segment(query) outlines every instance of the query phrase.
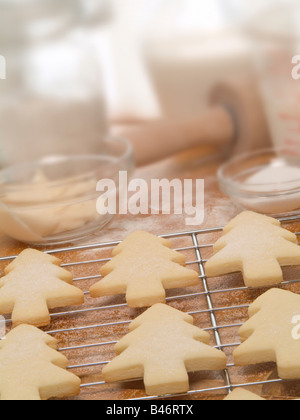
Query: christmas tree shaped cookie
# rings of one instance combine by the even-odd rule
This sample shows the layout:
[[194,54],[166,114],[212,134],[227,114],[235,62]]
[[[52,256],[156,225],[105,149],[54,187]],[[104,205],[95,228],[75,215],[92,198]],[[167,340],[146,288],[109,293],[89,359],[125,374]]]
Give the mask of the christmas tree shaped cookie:
[[250,305],[249,312],[250,319],[241,327],[240,332],[241,339],[243,343],[234,350],[234,360],[237,365],[249,365],[267,362],[276,362],[279,377],[283,379],[300,379],[300,337],[299,333],[300,307],[300,296],[288,291],[277,289],[272,289],[259,297],[254,303]]
[[56,340],[35,327],[23,324],[10,331],[5,338],[0,341],[0,394],[1,400],[45,400],[54,397],[61,398],[79,394],[80,390],[80,379],[76,376],[66,370],[68,362],[66,358],[60,353],[56,351]]
[[113,250],[113,259],[101,268],[101,274],[105,277],[91,287],[90,292],[92,297],[97,297],[125,293],[127,302],[130,307],[141,307],[150,306],[156,303],[164,303],[166,298],[165,289],[199,285],[199,277],[198,273],[185,267],[186,260],[185,256],[171,249],[171,242],[148,233],[140,231],[136,231],[130,235],[120,244]]
[[285,266],[300,265],[300,248],[297,244],[297,239],[296,235],[282,228],[278,220],[259,214],[247,211],[240,214],[227,225],[224,229],[224,234],[216,243],[214,247],[215,255],[205,264],[206,275],[209,277],[214,277],[240,271],[243,273],[245,284],[249,287],[260,287],[278,284],[283,281],[283,275],[281,266]]
[[225,401],[265,401],[265,399],[253,393],[242,388],[237,388],[227,396],[224,400]]
[[84,295],[82,291],[72,285],[73,277],[71,273],[60,267],[60,260],[50,255],[31,249],[27,249],[20,254],[5,270],[5,276],[0,279],[0,313],[5,314],[12,313],[12,321],[14,326],[24,323],[34,325],[38,327],[47,326],[50,322],[49,308],[83,304],[84,299]]
[[193,325],[193,318],[189,315],[172,308],[164,304],[156,304],[149,309],[131,323],[129,328],[131,332],[127,335],[114,347],[118,356],[109,363],[103,370],[104,379],[108,382],[139,378],[143,377],[147,395],[162,395],[186,392],[189,388],[188,372],[203,370],[220,370],[226,368],[226,357],[224,353],[208,345],[209,341],[209,334]]

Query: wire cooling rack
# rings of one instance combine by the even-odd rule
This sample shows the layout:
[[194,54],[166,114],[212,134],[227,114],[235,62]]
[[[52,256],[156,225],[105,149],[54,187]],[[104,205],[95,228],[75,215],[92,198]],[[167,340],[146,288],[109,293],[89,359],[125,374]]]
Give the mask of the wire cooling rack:
[[[159,235],[172,241],[174,250],[187,254],[187,266],[199,271],[199,287],[169,291],[167,297],[168,304],[193,316],[195,325],[211,333],[211,345],[225,352],[228,358],[227,367],[223,372],[190,374],[191,390],[183,394],[160,397],[148,396],[144,393],[142,380],[134,380],[113,384],[106,384],[101,375],[102,368],[115,356],[113,346],[128,332],[127,326],[142,310],[129,310],[123,296],[92,299],[89,295],[89,286],[100,279],[100,267],[110,260],[112,250],[120,241],[62,248],[46,251],[61,258],[63,267],[74,273],[74,284],[84,290],[86,301],[81,307],[66,308],[51,314],[51,327],[44,330],[59,340],[59,350],[67,356],[70,362],[68,369],[82,378],[81,393],[77,399],[145,400],[168,399],[221,399],[237,387],[247,387],[267,396],[300,397],[300,381],[285,381],[276,377],[276,369],[272,363],[250,367],[236,367],[232,359],[232,350],[240,344],[238,332],[239,327],[248,319],[247,312],[249,305],[264,289],[252,290],[245,287],[240,274],[214,279],[208,279],[205,274],[205,263],[212,254],[213,245],[222,232],[223,226],[205,229]],[[300,268],[284,269],[285,281],[279,286],[297,293],[300,292]],[[300,236],[300,215],[281,219],[283,225]],[[17,256],[0,257],[0,263],[3,267]],[[8,330],[12,321],[6,319]]]

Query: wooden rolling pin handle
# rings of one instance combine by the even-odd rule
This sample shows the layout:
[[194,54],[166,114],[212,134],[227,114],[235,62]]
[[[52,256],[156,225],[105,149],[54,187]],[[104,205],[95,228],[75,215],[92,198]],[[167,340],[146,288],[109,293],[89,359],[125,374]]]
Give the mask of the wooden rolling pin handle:
[[234,121],[231,114],[226,107],[220,106],[215,106],[198,116],[191,118],[184,118],[180,120],[166,120],[146,123],[123,130],[123,134],[129,139],[133,147],[136,165],[140,166],[156,162],[188,149],[203,145],[218,146],[223,146],[230,145],[234,142],[236,131]]

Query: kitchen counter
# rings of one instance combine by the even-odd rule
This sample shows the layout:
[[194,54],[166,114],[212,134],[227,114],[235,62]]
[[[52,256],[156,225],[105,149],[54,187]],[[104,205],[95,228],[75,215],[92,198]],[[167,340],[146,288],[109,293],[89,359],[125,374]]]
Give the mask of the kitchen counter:
[[[203,228],[222,225],[235,215],[237,211],[235,205],[231,203],[229,199],[223,195],[219,189],[216,176],[216,172],[223,161],[223,158],[215,148],[202,147],[170,158],[158,163],[136,169],[133,178],[141,178],[149,182],[152,178],[161,179],[165,178],[170,179],[178,178],[182,180],[185,179],[205,179],[205,219],[203,225],[198,228]],[[110,241],[122,239],[133,230],[139,229],[148,231],[155,234],[159,234],[190,230],[185,224],[185,218],[180,215],[164,215],[134,216],[129,214],[115,217],[112,222],[99,232],[93,235],[87,242],[89,243]],[[9,238],[4,235],[0,236],[1,255],[4,256],[17,254],[24,249],[24,245]]]
[[[124,296],[109,297],[93,299],[86,293],[86,302],[82,307],[64,308],[52,311],[52,323],[46,330],[52,333],[58,340],[59,349],[68,357],[72,372],[80,376],[83,384],[91,384],[82,388],[81,395],[75,399],[97,400],[141,398],[145,396],[142,381],[127,382],[119,384],[103,384],[102,372],[103,362],[111,360],[114,355],[112,342],[117,341],[128,331],[126,322],[140,314],[141,310],[129,309],[124,303]],[[167,234],[222,226],[239,212],[235,205],[219,191],[216,172],[223,159],[215,150],[204,148],[188,152],[151,166],[137,169],[133,178],[142,178],[149,181],[153,178],[205,179],[205,219],[203,225],[195,227],[185,225],[184,217],[176,215],[118,216],[103,230],[80,245],[118,241],[123,239],[133,230],[145,230],[155,234]],[[194,316],[195,324],[201,328],[208,328],[211,335],[211,345],[216,345],[219,339],[228,358],[228,365],[232,364],[232,351],[239,339],[237,326],[227,327],[245,322],[247,318],[247,304],[251,303],[262,291],[244,289],[241,274],[233,275],[207,281],[208,293],[202,280],[197,287],[167,291],[169,304],[185,312],[198,312]],[[190,375],[190,390],[209,389],[213,391],[197,393],[182,397],[182,399],[222,399],[226,394],[226,386],[249,382],[264,381],[264,385],[257,385],[247,389],[268,397],[272,396],[286,398],[300,396],[300,383],[295,381],[291,387],[283,383],[272,382],[277,375],[273,364],[266,364],[249,368],[228,367],[229,379],[220,372],[199,372]],[[57,255],[74,275],[76,285],[86,291],[93,284],[105,259],[111,256],[112,246],[106,246],[61,252]],[[175,249],[184,248],[189,267],[198,271],[203,267],[199,263],[192,239],[189,235],[171,238]],[[25,246],[5,237],[1,237],[1,256],[17,255]],[[197,236],[200,245],[211,245],[220,235],[220,231],[208,231]],[[290,281],[300,277],[300,268],[285,269],[285,278]],[[201,251],[201,258],[205,260],[211,255],[211,246],[205,247]],[[209,299],[214,308],[228,308],[214,312],[215,320],[208,308]],[[288,290],[297,291],[297,283],[291,283]],[[300,231],[300,226],[292,224],[291,230]],[[76,311],[63,316],[60,312]],[[214,322],[219,326],[228,326],[215,329]],[[8,263],[4,261],[1,265],[1,270]]]

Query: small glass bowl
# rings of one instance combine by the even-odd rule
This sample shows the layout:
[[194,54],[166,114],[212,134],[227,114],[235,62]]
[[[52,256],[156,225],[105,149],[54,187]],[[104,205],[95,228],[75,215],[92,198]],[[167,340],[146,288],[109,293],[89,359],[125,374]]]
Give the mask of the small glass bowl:
[[266,149],[255,152],[235,157],[220,168],[218,174],[219,183],[221,190],[233,200],[240,208],[274,216],[288,216],[296,214],[300,214],[300,156],[289,156],[284,154],[283,151],[276,149]]
[[119,186],[119,171],[127,171],[129,178],[134,168],[132,148],[128,142],[119,138],[103,140],[101,155],[68,155],[49,156],[39,160],[9,167],[0,172],[0,231],[17,240],[34,245],[56,245],[80,240],[105,226],[113,218],[113,214],[100,215],[97,210],[97,200],[101,194],[97,190],[97,183],[102,179],[112,179],[115,183],[117,193]]

